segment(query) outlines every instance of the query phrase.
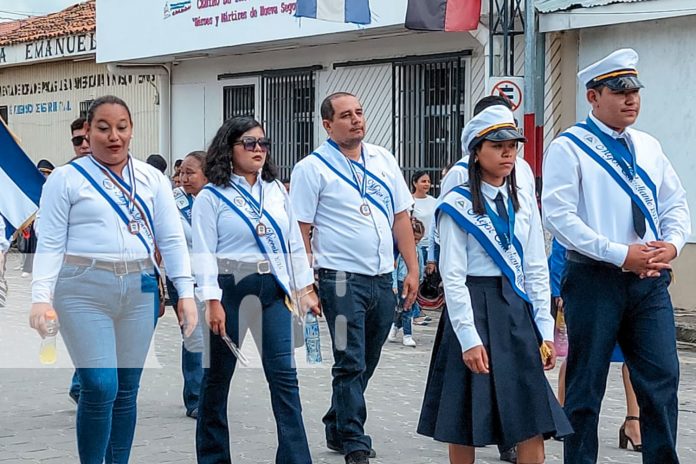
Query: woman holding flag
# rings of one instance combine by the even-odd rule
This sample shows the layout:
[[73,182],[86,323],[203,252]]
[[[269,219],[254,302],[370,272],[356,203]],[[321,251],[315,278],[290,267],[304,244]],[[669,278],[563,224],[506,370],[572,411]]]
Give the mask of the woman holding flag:
[[140,379],[159,310],[156,249],[161,253],[169,275],[181,296],[178,305],[185,334],[190,335],[197,323],[189,258],[182,228],[168,181],[160,172],[130,155],[129,150],[133,127],[130,111],[125,103],[117,97],[105,96],[95,100],[88,110],[87,131],[92,153],[56,169],[44,185],[40,203],[41,217],[38,223],[38,244],[34,267],[30,323],[43,337],[47,333],[46,316],[56,310],[62,335],[80,379],[81,392],[78,404],[76,427],[79,458],[82,464],[128,463],[136,422],[136,402]]
[[293,357],[293,311],[304,311],[308,308],[320,314],[318,298],[313,289],[314,280],[298,224],[293,215],[284,186],[276,177],[275,168],[268,155],[270,144],[260,124],[251,117],[236,117],[228,120],[220,127],[208,150],[205,173],[210,183],[199,193],[193,208],[193,248],[196,263],[195,274],[200,294],[206,305],[206,319],[211,330],[207,366],[204,370],[196,438],[199,464],[231,462],[227,413],[229,386],[238,360],[245,361],[238,349],[248,328],[254,333],[271,393],[271,401],[277,427],[279,445],[276,456],[276,463],[308,464],[311,459],[302,417],[298,383]]
[[474,447],[497,444],[507,447],[518,444],[518,463],[544,463],[543,439],[553,436],[561,437],[571,432],[571,428],[544,375],[544,369],[554,368],[553,323],[549,310],[549,281],[541,222],[535,198],[516,187],[515,162],[518,142],[525,141],[515,126],[512,111],[502,106],[494,106],[486,109],[470,120],[462,133],[463,149],[470,154],[468,183],[456,187],[445,196],[436,211],[441,245],[440,265],[447,303],[436,337],[418,432],[449,444],[450,463],[474,463]]

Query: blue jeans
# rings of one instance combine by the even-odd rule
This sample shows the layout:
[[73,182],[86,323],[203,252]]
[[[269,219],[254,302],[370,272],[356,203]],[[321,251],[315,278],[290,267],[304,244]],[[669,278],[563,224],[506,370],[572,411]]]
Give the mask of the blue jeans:
[[372,445],[371,438],[363,432],[367,414],[364,392],[378,364],[382,347],[389,333],[396,303],[391,274],[371,276],[320,269],[319,274],[319,293],[332,340],[332,347],[334,357],[331,406],[323,419],[327,442],[342,447],[345,455],[357,450],[369,451]]
[[[203,374],[202,360],[204,348],[204,332],[205,318],[202,303],[196,300],[198,311],[199,323],[189,337],[183,337],[183,330],[182,333],[182,345],[181,366],[184,383],[183,390],[183,399],[187,414],[198,408],[199,398]],[[167,278],[166,280],[167,290],[171,304],[175,311],[177,307],[179,299],[178,293],[172,281]]]
[[[272,408],[276,422],[279,445],[276,454],[276,464],[310,464],[311,458],[303,422],[296,369],[294,365],[292,331],[292,315],[284,303],[284,294],[272,275],[251,274],[245,276],[221,275],[218,280],[223,291],[221,302],[226,314],[226,333],[240,348],[248,327],[252,330],[256,344],[262,348],[261,357],[264,371],[270,390]],[[199,411],[196,434],[196,450],[199,464],[231,463],[229,432],[227,415],[229,388],[237,360],[220,337],[210,332],[209,353],[205,363],[204,374],[199,405]]]
[[54,293],[54,305],[58,315],[61,333],[77,372],[81,385],[76,424],[78,452],[81,464],[124,464],[128,462],[136,424],[136,403],[142,369],[156,323],[158,311],[157,281],[154,276],[147,273],[133,273],[118,277],[113,272],[84,266],[64,265],[59,274]]
[[403,286],[403,281],[398,281],[398,304],[394,314],[393,324],[398,328],[403,328],[404,335],[412,335],[412,323],[414,308],[418,307],[415,301],[413,305],[407,312],[403,308],[404,298],[402,298]]
[[576,433],[564,440],[564,462],[568,464],[588,464],[597,462],[598,446],[597,429],[600,409],[605,390],[611,355],[617,340],[623,352],[640,408],[643,463],[679,463],[676,451],[679,370],[673,309],[668,291],[670,275],[664,270],[660,277],[641,279],[633,274],[594,265],[574,263],[569,261],[561,284],[561,295],[564,300],[570,350],[567,362],[565,411]]

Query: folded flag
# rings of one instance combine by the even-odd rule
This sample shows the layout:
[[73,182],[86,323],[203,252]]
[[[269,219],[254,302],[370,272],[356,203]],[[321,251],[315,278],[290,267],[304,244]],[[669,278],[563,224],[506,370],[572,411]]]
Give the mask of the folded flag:
[[297,0],[295,17],[305,17],[337,22],[361,24],[370,24],[371,18],[369,0]]
[[6,223],[5,234],[7,238],[11,237],[16,230],[26,225],[38,209],[42,187],[45,181],[44,177],[31,160],[23,151],[3,121],[0,118],[0,184],[2,188],[2,195],[0,195],[0,214]]
[[481,12],[481,0],[408,0],[407,12],[405,23],[406,28],[414,30],[441,31],[454,32],[475,30],[478,26]]

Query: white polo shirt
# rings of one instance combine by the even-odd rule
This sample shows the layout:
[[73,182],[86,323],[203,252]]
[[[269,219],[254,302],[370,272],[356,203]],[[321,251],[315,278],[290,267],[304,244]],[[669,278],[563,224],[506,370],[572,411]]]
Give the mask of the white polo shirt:
[[690,217],[685,191],[674,169],[655,138],[644,132],[629,128],[619,134],[594,117],[589,115],[601,131],[614,138],[625,138],[638,164],[648,175],[656,187],[659,224],[657,226],[660,237],[656,237],[649,226],[643,239],[639,238],[634,230],[631,199],[607,171],[566,137],[558,137],[550,145],[544,158],[544,186],[542,194],[544,224],[563,246],[596,260],[622,266],[628,252],[628,245],[660,239],[673,244],[679,253],[691,233]]
[[392,272],[394,268],[394,242],[392,230],[394,215],[410,209],[413,204],[413,199],[394,156],[385,149],[379,146],[363,143],[364,165],[374,178],[368,174],[367,189],[368,193],[379,184],[382,191],[386,190],[389,198],[378,207],[373,202],[368,202],[372,214],[365,215],[360,212],[363,200],[354,179],[354,172],[358,179],[358,185],[362,185],[362,160],[351,169],[349,159],[340,152],[333,141],[328,140],[314,152],[297,163],[292,173],[290,194],[297,221],[313,224],[312,249],[315,267],[356,273],[373,276]]

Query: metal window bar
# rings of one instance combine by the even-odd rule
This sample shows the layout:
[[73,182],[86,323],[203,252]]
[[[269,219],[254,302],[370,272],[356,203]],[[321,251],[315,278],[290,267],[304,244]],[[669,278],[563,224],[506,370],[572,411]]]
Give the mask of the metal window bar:
[[94,100],[95,99],[91,99],[89,100],[81,101],[79,104],[79,113],[81,118],[87,118],[87,115],[89,108]]
[[465,89],[465,61],[460,55],[420,61],[396,62],[393,66],[393,144],[406,179],[410,187],[410,178],[417,171],[423,170],[429,174],[433,185],[432,195],[438,195],[442,169],[461,157],[460,136],[464,124],[466,96]]
[[271,155],[278,167],[280,179],[289,179],[292,169],[297,161],[311,152],[313,148],[315,92],[315,78],[313,70],[290,70],[285,73],[270,73],[263,75],[261,90],[263,121],[264,126],[271,141]]
[[227,86],[223,87],[223,112],[224,120],[234,117],[241,116],[246,116],[255,117],[255,87],[252,83],[251,85]]

